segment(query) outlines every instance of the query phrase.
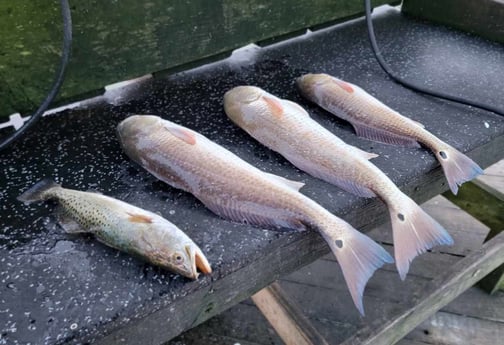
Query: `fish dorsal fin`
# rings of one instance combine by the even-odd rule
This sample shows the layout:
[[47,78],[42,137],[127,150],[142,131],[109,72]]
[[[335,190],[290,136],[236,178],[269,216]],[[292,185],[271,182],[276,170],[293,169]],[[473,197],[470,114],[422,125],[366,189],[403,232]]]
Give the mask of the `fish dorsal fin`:
[[336,84],[344,90],[349,93],[353,93],[354,91],[354,89],[351,84],[350,84],[346,82],[333,77],[333,80],[335,84]]
[[187,143],[187,144],[194,145],[196,144],[196,136],[193,132],[186,128],[178,126],[165,125],[165,127],[171,134]]
[[282,102],[284,106],[284,108],[288,109],[292,109],[292,110],[297,112],[308,117],[309,117],[309,115],[307,111],[298,104],[294,102],[287,100],[282,100]]
[[420,147],[417,141],[411,138],[405,136],[401,136],[390,132],[385,130],[379,129],[369,126],[364,125],[359,123],[352,123],[357,135],[370,140],[387,144],[408,147],[416,148]]
[[268,173],[265,173],[268,177],[276,182],[286,186],[296,191],[299,191],[305,184],[302,182],[295,181],[284,178],[280,176]]
[[356,147],[352,146],[355,152],[362,157],[367,160],[369,160],[375,158],[379,156],[378,154],[368,152]]
[[152,218],[146,215],[129,212],[125,212],[127,213],[129,217],[128,218],[129,221],[135,223],[152,223]]
[[276,97],[269,95],[263,95],[262,97],[266,103],[269,109],[274,116],[280,119],[283,115],[284,110],[281,101],[276,98]]

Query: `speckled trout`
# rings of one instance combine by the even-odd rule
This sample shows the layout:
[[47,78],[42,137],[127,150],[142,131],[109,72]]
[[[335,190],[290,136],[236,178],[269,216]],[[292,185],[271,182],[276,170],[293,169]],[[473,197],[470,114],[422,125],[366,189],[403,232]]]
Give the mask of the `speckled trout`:
[[92,233],[99,240],[105,244],[117,249],[140,257],[153,264],[175,272],[189,278],[194,279],[198,277],[198,268],[202,273],[209,274],[212,270],[205,256],[198,246],[181,230],[169,221],[158,215],[113,198],[94,192],[85,192],[64,188],[52,181],[47,179],[41,181],[18,197],[21,202],[28,203],[51,199],[57,200],[59,204],[56,214],[59,223],[67,233]]
[[279,98],[257,87],[251,86],[239,86],[228,91],[224,97],[225,112],[232,121],[264,145],[281,154],[295,166],[313,176],[335,185],[349,192],[364,197],[372,197],[377,196],[387,204],[392,223],[396,264],[401,278],[405,279],[411,261],[418,255],[437,244],[452,244],[452,239],[443,227],[422,210],[414,201],[400,191],[386,175],[367,159],[377,156],[347,144],[313,120],[301,106],[293,102]]
[[435,136],[425,129],[423,125],[399,114],[372,96],[356,85],[341,80],[326,74],[307,74],[297,79],[297,84],[302,95],[326,110],[341,118],[350,122],[359,136],[372,140],[388,144],[412,147],[419,147],[419,142],[432,150],[442,167],[451,190],[455,195],[459,191],[457,187],[483,173],[482,169],[468,157]]
[[226,219],[269,228],[287,228],[297,230],[313,229],[318,231],[326,241],[338,260],[355,305],[363,314],[362,294],[366,283],[375,270],[387,262],[393,262],[392,257],[380,246],[368,237],[353,228],[350,224],[335,216],[318,204],[299,192],[303,184],[261,171],[199,133],[156,116],[136,115],[126,119],[118,125],[118,133],[123,148],[128,156],[158,178],[172,186],[191,193],[216,214]]

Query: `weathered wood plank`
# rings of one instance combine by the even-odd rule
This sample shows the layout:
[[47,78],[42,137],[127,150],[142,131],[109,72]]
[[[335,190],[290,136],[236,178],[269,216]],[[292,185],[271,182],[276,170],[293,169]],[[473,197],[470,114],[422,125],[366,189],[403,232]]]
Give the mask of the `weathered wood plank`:
[[469,317],[440,311],[425,321],[407,336],[408,340],[420,341],[429,344],[457,345],[464,344],[475,344],[482,345],[501,344],[504,338],[504,325],[500,322]]
[[447,273],[445,277],[441,277],[433,280],[426,294],[427,298],[404,312],[397,318],[384,322],[381,326],[376,329],[368,328],[358,332],[358,334],[343,343],[347,345],[352,344],[372,344],[376,345],[383,344],[393,344],[403,337],[429,316],[451,301],[476,282],[478,281],[504,262],[504,232],[483,245],[481,249],[463,259],[452,267]]
[[468,182],[461,186],[457,195],[457,196],[447,192],[442,195],[490,228],[490,231],[495,230],[500,230],[504,228],[504,201],[503,201],[472,183]]
[[504,43],[504,22],[502,19],[504,16],[504,6],[501,1],[489,0],[439,0],[435,1],[413,0],[404,0],[402,7],[402,11],[407,14],[447,25],[482,36],[482,37]]
[[[196,65],[205,63],[246,44],[263,40],[363,12],[363,6],[360,0],[333,1],[329,0],[306,1],[222,0],[168,1],[156,0],[147,1],[123,0],[112,2],[88,1],[71,3],[74,38],[72,56],[59,98],[60,102],[97,93],[105,86],[112,83],[175,67],[179,70],[186,64]],[[21,0],[0,2],[0,105],[0,117],[16,112],[25,112],[35,108],[45,95],[50,87],[59,58],[62,36],[60,32],[61,20],[58,0],[44,1]],[[385,0],[374,0],[375,5],[393,2]]]
[[297,305],[283,290],[278,283],[274,283],[269,286],[259,291],[251,297],[256,305],[286,344],[299,345],[328,345],[327,341],[323,338],[302,313]]
[[246,300],[251,304],[240,303],[200,325],[168,342],[167,345],[174,345],[231,344],[254,345],[258,344],[263,345],[283,345],[282,340],[257,308],[250,300]]
[[474,180],[472,182],[489,193],[504,201],[504,160],[502,160],[485,169],[485,174],[480,176]]

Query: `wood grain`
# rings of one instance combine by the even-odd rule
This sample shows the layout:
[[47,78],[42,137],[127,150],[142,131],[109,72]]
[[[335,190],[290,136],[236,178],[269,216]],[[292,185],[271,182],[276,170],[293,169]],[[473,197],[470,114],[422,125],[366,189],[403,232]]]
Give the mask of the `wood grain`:
[[311,324],[302,313],[296,304],[283,290],[278,283],[274,283],[269,286],[259,291],[251,297],[254,302],[285,343],[291,345],[329,345],[326,341]]
[[461,260],[450,269],[445,276],[434,279],[429,285],[428,291],[425,295],[429,296],[404,312],[397,318],[383,322],[383,325],[376,329],[367,328],[358,332],[358,334],[344,342],[345,345],[354,344],[369,344],[378,345],[382,344],[386,345],[395,343],[407,334],[430,315],[434,314],[438,310],[452,300],[504,262],[504,233],[502,233],[483,245],[481,249]]

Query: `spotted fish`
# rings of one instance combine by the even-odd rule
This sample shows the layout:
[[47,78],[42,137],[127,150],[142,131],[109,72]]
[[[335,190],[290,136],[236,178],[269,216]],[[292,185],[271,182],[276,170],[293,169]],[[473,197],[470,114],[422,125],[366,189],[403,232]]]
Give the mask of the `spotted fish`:
[[57,200],[59,204],[56,214],[60,225],[67,233],[92,233],[99,240],[107,245],[117,249],[140,257],[155,265],[165,268],[192,279],[196,279],[198,275],[198,268],[202,273],[209,274],[212,270],[206,258],[200,249],[183,231],[167,220],[158,215],[110,197],[95,192],[85,192],[63,188],[51,180],[44,179],[18,197],[21,202],[28,203],[51,199]]
[[376,156],[347,144],[313,120],[305,110],[296,103],[279,98],[257,87],[251,86],[239,86],[228,91],[224,97],[225,112],[232,121],[261,143],[282,155],[294,165],[313,176],[334,184],[347,191],[363,197],[379,196],[388,206],[392,223],[396,264],[401,278],[405,279],[411,261],[418,255],[436,245],[454,243],[445,229],[420,208],[414,201],[400,191],[386,175],[368,160]]
[[450,188],[453,193],[457,194],[459,186],[465,182],[470,180],[483,173],[482,169],[468,157],[435,136],[425,129],[423,125],[399,114],[372,96],[356,85],[341,80],[326,74],[308,74],[301,77],[297,80],[298,88],[303,96],[335,115],[351,123],[359,136],[372,140],[388,144],[412,147],[419,147],[419,142],[431,149],[442,166]]
[[338,260],[353,300],[359,311],[363,314],[362,294],[366,283],[376,269],[393,260],[385,250],[368,237],[356,230],[349,224],[329,212],[321,206],[298,191],[304,184],[261,171],[199,133],[156,116],[144,115],[136,115],[128,118],[119,124],[117,130],[123,149],[130,158],[158,178],[172,186],[191,193],[216,214],[226,219],[269,228],[285,228],[298,230],[313,229],[318,231],[326,241]]

